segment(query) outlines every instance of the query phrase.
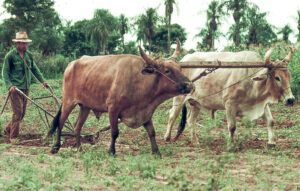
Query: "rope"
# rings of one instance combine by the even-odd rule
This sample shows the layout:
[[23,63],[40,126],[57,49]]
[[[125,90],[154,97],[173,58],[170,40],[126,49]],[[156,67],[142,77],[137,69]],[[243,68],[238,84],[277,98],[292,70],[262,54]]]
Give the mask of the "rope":
[[162,75],[175,84],[177,83],[166,75],[155,68],[153,68],[154,70]]
[[222,92],[223,91],[242,82],[243,81],[247,80],[248,79],[259,72],[263,70],[265,68],[263,68],[259,70],[250,75],[239,81],[237,81],[237,82],[230,85],[221,90],[211,94],[201,97],[198,99],[203,99],[207,97],[215,95]]

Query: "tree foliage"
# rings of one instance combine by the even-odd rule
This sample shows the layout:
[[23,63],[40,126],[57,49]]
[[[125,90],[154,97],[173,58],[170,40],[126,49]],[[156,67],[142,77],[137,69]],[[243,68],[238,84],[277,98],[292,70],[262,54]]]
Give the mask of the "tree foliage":
[[151,45],[152,39],[155,35],[155,31],[158,24],[158,22],[160,19],[160,18],[157,13],[157,10],[153,8],[149,8],[146,10],[146,14],[142,14],[137,18],[136,25],[138,26],[137,39],[137,40],[141,40],[145,41],[146,40],[148,44],[148,49],[151,53]]
[[[153,38],[152,45],[152,50],[155,52],[167,52],[167,47],[168,45],[166,40],[168,35],[168,26],[164,25],[161,25],[157,28],[155,36]],[[182,45],[183,45],[187,38],[187,33],[186,33],[184,28],[178,24],[172,24],[170,27],[170,43],[172,44],[176,44],[176,39],[177,37],[180,41]]]
[[289,36],[292,32],[293,34],[293,31],[289,25],[287,24],[277,33],[282,35],[282,40],[286,42],[286,43],[290,43],[289,38]]
[[33,47],[40,49],[43,53],[47,55],[51,53],[54,53],[61,48],[61,34],[60,34],[62,27],[61,21],[57,13],[53,8],[54,4],[54,0],[40,0],[36,1],[22,0],[5,0],[3,5],[7,12],[13,16],[9,19],[14,25],[13,30],[18,31],[25,31],[29,34],[32,39],[35,39],[32,44]]
[[277,40],[277,36],[275,32],[273,30],[274,26],[271,25],[267,22],[266,17],[267,13],[260,13],[259,11],[259,7],[255,5],[252,6],[252,7],[247,10],[247,15],[248,29],[248,33],[246,36],[246,43],[249,47],[250,44],[256,45],[263,44],[261,45],[266,45],[274,42]]
[[91,40],[93,48],[95,54],[105,54],[107,50],[107,46],[109,42],[109,38],[113,36],[115,37],[118,30],[118,19],[110,13],[110,11],[106,9],[96,9],[94,13],[94,16],[90,23],[89,28],[88,26],[90,39]]
[[[137,43],[142,41],[147,51],[161,52],[165,52],[169,53],[170,44],[176,43],[177,36],[183,45],[188,36],[183,28],[177,24],[171,24],[174,6],[178,7],[178,1],[174,0],[162,0],[165,9],[165,13],[164,17],[159,16],[156,8],[147,8],[144,13],[134,18],[128,18],[123,14],[115,17],[108,9],[95,9],[94,15],[92,19],[81,20],[74,23],[70,21],[63,24],[58,14],[54,9],[55,0],[3,0],[3,6],[7,13],[11,15],[9,19],[4,19],[0,26],[0,54],[1,60],[14,43],[10,40],[14,38],[17,31],[26,31],[34,42],[30,44],[30,49],[36,51],[41,52],[44,56],[56,54],[62,54],[73,59],[77,58],[83,55],[115,54],[126,53],[138,54],[137,47]],[[281,34],[284,41],[289,42],[289,35],[293,32],[289,25],[284,26],[278,33],[273,32],[275,27],[269,24],[266,19],[267,13],[261,12],[257,6],[248,2],[247,0],[211,0],[206,12],[207,18],[205,25],[195,37],[200,37],[201,41],[197,44],[200,49],[211,50],[215,49],[215,41],[227,32],[220,30],[222,21],[230,14],[234,20],[234,24],[228,30],[229,39],[232,39],[236,48],[240,48],[240,44],[250,46],[250,44],[267,46],[276,41],[277,41],[277,35]],[[138,42],[131,41],[126,42],[125,37],[128,33],[135,36]],[[300,42],[300,11],[298,11],[297,23],[298,31],[297,38]]]
[[13,16],[14,22],[18,30],[24,30],[29,33],[30,33],[30,31],[36,28],[38,24],[42,24],[44,26],[50,26],[54,27],[61,23],[59,17],[58,19],[58,15],[55,11],[53,7],[54,5],[54,1],[52,0],[40,0],[36,1],[20,0],[4,0],[4,1],[3,5],[7,12]]
[[232,12],[232,15],[235,23],[230,27],[229,32],[229,38],[232,39],[236,47],[239,47],[243,37],[242,38],[242,33],[245,32],[247,26],[247,22],[246,13],[249,6],[249,4],[247,0],[226,0],[222,3],[227,7],[227,11]]
[[199,33],[194,36],[197,37],[201,37],[202,39],[202,43],[198,43],[198,47],[201,49],[205,49],[212,50],[215,48],[215,40],[219,38],[221,35],[220,31],[219,33],[219,28],[221,24],[221,21],[227,13],[225,12],[224,8],[224,4],[222,4],[218,1],[217,0],[213,0],[209,5],[209,6],[206,12],[207,19],[205,28],[201,29]]
[[125,49],[125,42],[124,35],[128,32],[129,28],[129,22],[127,17],[123,14],[122,13],[119,17],[118,22],[119,20],[119,30],[122,37],[122,46],[124,52]]
[[171,26],[171,20],[174,9],[174,5],[176,5],[176,1],[174,0],[164,0],[165,8],[165,15],[166,23],[168,28],[167,43],[167,50],[168,54],[170,50],[170,46],[171,32],[170,34]]
[[76,22],[72,25],[66,26],[64,32],[65,39],[64,40],[64,52],[63,52],[65,56],[72,57],[75,59],[83,55],[90,55],[92,52],[92,46],[89,40],[89,38],[87,34],[87,28],[89,27],[90,21],[88,20],[82,20],[77,22]]
[[300,42],[300,10],[298,10],[297,13],[297,26],[298,32],[297,37],[297,41]]

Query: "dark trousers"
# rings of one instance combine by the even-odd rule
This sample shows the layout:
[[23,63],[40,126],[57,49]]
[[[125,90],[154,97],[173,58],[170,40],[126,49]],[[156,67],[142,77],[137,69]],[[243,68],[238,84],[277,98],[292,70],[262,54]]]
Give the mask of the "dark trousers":
[[[26,107],[27,103],[27,99],[22,95],[20,95],[16,90],[15,92],[10,94],[10,98],[12,110],[13,110],[12,119],[8,124],[6,127],[5,132],[6,135],[9,136],[10,139],[17,138],[19,134],[19,130],[20,122],[21,122],[25,115]],[[29,92],[29,90],[22,90],[24,93],[25,94],[28,96]]]

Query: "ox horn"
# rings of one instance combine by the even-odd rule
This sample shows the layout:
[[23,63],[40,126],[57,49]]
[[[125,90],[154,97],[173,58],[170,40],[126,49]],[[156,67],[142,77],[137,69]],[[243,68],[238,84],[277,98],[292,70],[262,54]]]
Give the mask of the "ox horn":
[[147,65],[152,67],[156,67],[157,65],[155,61],[148,57],[141,47],[139,45],[139,49],[141,56],[145,61]]
[[270,59],[271,54],[273,50],[273,48],[270,48],[266,53],[264,58],[265,60],[265,65],[270,65],[271,64]]
[[181,54],[180,55],[180,51],[181,47],[180,42],[178,38],[176,38],[177,44],[177,45],[176,49],[171,57],[168,58],[171,59],[175,61]]
[[291,46],[289,46],[290,52],[283,60],[288,63],[290,62],[294,54],[294,48]]

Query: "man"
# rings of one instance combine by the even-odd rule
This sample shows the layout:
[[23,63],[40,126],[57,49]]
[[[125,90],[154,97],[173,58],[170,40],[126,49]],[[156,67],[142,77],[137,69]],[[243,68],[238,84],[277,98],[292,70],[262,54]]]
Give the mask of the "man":
[[13,111],[12,120],[8,124],[4,132],[8,136],[11,143],[18,143],[19,127],[20,123],[23,118],[25,114],[26,109],[27,99],[20,94],[15,90],[17,88],[24,92],[27,96],[29,93],[29,88],[35,77],[42,83],[44,87],[47,87],[47,83],[44,79],[40,71],[37,66],[33,60],[32,55],[26,50],[29,42],[33,42],[28,37],[26,32],[17,32],[16,35],[16,39],[11,40],[16,43],[16,48],[13,49],[6,54],[3,67],[2,74],[5,84],[9,91],[12,109]]

